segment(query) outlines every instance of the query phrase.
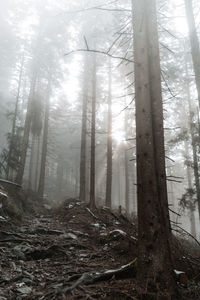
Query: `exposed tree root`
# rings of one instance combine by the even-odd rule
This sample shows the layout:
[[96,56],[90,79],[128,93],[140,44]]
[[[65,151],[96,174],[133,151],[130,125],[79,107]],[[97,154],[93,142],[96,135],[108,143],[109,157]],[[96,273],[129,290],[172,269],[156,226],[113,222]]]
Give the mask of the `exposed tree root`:
[[63,289],[62,290],[58,290],[54,292],[51,292],[45,295],[46,300],[47,299],[51,299],[48,297],[54,297],[57,295],[66,294],[71,292],[77,288],[83,285],[86,285],[108,280],[114,277],[115,279],[119,279],[132,278],[136,276],[136,268],[137,258],[136,258],[128,264],[121,267],[121,268],[114,270],[108,270],[102,273],[97,273],[99,272],[93,273],[85,273],[76,281],[70,286]]

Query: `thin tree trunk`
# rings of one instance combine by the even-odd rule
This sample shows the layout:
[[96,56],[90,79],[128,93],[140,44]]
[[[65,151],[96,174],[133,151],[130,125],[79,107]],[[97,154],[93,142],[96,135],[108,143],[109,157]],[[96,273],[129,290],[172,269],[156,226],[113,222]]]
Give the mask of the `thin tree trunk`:
[[78,199],[76,198],[78,197],[80,188],[79,187],[79,180],[80,176],[79,171],[79,169],[80,171],[79,166],[77,161],[75,164],[75,189],[74,198]]
[[36,139],[35,135],[32,135],[31,153],[30,156],[29,172],[28,185],[28,189],[31,190],[32,190],[33,186],[33,177],[34,161],[35,147],[35,143]]
[[112,153],[113,155],[112,150],[112,82],[111,65],[111,61],[109,64],[109,86],[108,105],[108,118],[107,137],[107,165],[106,184],[106,206],[111,208],[112,202]]
[[38,190],[38,195],[42,198],[44,194],[45,182],[45,173],[46,167],[47,151],[48,135],[49,123],[50,105],[50,92],[51,80],[49,79],[48,83],[46,100],[45,103],[45,107],[44,126],[43,133],[42,152],[41,163],[40,174]]
[[[194,126],[192,109],[191,100],[190,88],[188,80],[186,80],[185,85],[187,98],[189,110],[189,128],[191,137],[192,149],[193,160],[194,172],[195,184],[196,188],[197,202],[198,207],[199,221],[200,219],[200,187],[199,172],[198,157],[197,153],[198,153],[196,142],[195,134],[195,130]],[[189,77],[188,70],[187,61],[185,61],[186,77],[187,78]]]
[[81,138],[81,142],[80,161],[80,183],[79,196],[80,200],[85,202],[86,200],[86,156],[87,136],[87,116],[88,96],[88,76],[87,72],[88,64],[88,59],[85,58],[84,75],[84,85],[83,89],[84,93],[83,95],[82,112],[82,123]]
[[125,147],[125,198],[126,210],[129,215],[130,211],[130,196],[129,198],[130,192],[130,188],[129,179],[130,181],[129,172],[129,159],[128,150],[126,146]]
[[92,78],[93,76],[92,85],[93,92],[92,99],[92,108],[91,127],[91,152],[90,179],[90,200],[89,205],[91,209],[94,209],[96,205],[95,204],[95,144],[96,124],[96,57],[94,53],[93,58],[94,56],[93,63],[93,67]]
[[157,27],[156,8],[156,4],[155,0],[141,0],[139,1],[133,1],[134,41],[134,63],[136,103],[136,113],[137,165],[137,181],[138,203],[138,271],[137,276],[140,284],[148,290],[149,288],[148,284],[159,285],[161,290],[167,289],[170,295],[176,295],[176,285],[173,270],[170,246],[170,226],[166,182],[165,159],[164,141],[163,118],[162,95],[161,91],[160,64]]
[[[195,217],[193,208],[193,206],[191,210],[190,208],[190,231],[193,236],[196,237],[196,232]],[[187,165],[186,167],[187,173],[188,189],[192,190],[192,181],[191,170],[188,164]],[[186,141],[184,142],[185,146],[185,153],[186,159],[189,159],[189,152],[188,141]],[[192,197],[191,195],[190,200],[192,203]]]
[[35,177],[34,190],[37,191],[38,181],[39,166],[40,152],[40,136],[37,136],[37,149],[36,164]]
[[188,25],[189,30],[189,34],[191,49],[192,58],[195,76],[196,86],[198,94],[198,98],[199,106],[200,108],[200,49],[197,32],[196,30],[195,21],[193,10],[193,0],[185,0],[185,7]]
[[24,61],[24,56],[22,59],[20,70],[19,78],[18,83],[18,87],[16,99],[15,106],[14,116],[12,126],[11,138],[10,143],[8,155],[8,157],[6,169],[6,178],[8,181],[9,177],[9,173],[11,160],[12,156],[13,148],[13,140],[16,133],[16,124],[18,112],[19,101],[20,97],[21,86],[22,78],[23,69]]
[[26,161],[27,151],[28,147],[30,130],[31,126],[31,110],[32,104],[36,81],[36,75],[34,75],[33,78],[31,85],[30,91],[28,99],[27,109],[25,123],[24,127],[24,131],[22,143],[22,148],[21,152],[20,163],[17,174],[16,178],[16,182],[21,185],[22,185],[24,172]]
[[200,219],[200,187],[199,172],[198,157],[197,152],[198,154],[197,144],[196,146],[195,130],[193,122],[193,114],[192,109],[191,98],[190,87],[188,79],[189,77],[188,69],[187,58],[185,54],[185,62],[186,80],[185,85],[187,98],[189,110],[189,128],[191,137],[192,149],[193,158],[194,172],[195,184],[196,188],[197,202],[198,207],[199,221]]
[[[125,153],[125,198],[126,210],[129,215],[130,211],[130,186],[129,181],[130,183],[129,168],[129,160],[128,149],[127,145],[129,144],[125,144],[125,149],[124,147]],[[124,123],[126,139],[128,139],[128,114],[126,110],[125,112],[125,116]],[[127,105],[126,101],[125,100],[125,105]]]
[[61,197],[62,195],[63,182],[64,170],[63,160],[61,156],[59,158],[58,156],[57,169],[57,174],[56,187],[57,197]]

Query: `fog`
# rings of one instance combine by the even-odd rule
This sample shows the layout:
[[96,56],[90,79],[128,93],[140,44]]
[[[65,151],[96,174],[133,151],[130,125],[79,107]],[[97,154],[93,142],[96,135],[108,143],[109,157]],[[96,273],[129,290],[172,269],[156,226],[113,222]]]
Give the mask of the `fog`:
[[[131,1],[79,0],[70,1],[54,0],[11,0],[0,2],[0,158],[0,166],[1,178],[22,184],[23,189],[31,191],[49,200],[52,205],[57,204],[68,198],[79,198],[81,185],[80,172],[82,142],[85,137],[85,153],[82,157],[85,162],[85,192],[84,201],[88,202],[90,198],[91,180],[91,144],[92,130],[95,132],[95,199],[97,207],[105,205],[108,143],[111,139],[112,159],[111,204],[113,209],[120,209],[130,215],[137,215],[136,134],[135,118],[134,57],[133,45],[134,37]],[[194,170],[199,164],[199,105],[189,40],[189,34],[183,1],[169,1],[159,0],[157,5],[162,87],[164,118],[167,182],[171,219],[185,229],[195,235],[194,229],[191,228],[191,217],[195,223],[197,239],[199,236],[199,224],[196,181]],[[199,16],[200,6],[198,1],[193,1],[194,13],[197,25],[197,33],[199,38]],[[83,105],[88,102],[85,114],[86,122],[85,132],[83,132]],[[19,170],[22,165],[23,156],[25,165],[20,177]],[[95,112],[91,109],[95,97],[96,101]],[[93,128],[92,111],[95,115],[95,128]],[[111,99],[111,113],[109,114],[109,99]],[[194,159],[197,163],[195,168]]]

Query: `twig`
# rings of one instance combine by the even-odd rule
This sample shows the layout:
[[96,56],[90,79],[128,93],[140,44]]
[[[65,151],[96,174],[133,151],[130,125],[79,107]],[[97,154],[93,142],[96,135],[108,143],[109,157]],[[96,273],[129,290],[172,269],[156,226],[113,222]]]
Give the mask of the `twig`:
[[120,111],[119,114],[118,114],[114,117],[117,117],[124,111],[128,108],[129,108],[129,107],[133,102],[135,99],[135,97],[134,97],[127,106]]
[[87,50],[89,50],[89,48],[86,37],[84,35],[84,40]]
[[170,175],[166,177],[169,178],[173,178],[180,179],[184,179],[184,177],[174,176],[175,175]]
[[170,211],[180,217],[181,217],[181,215],[169,208],[168,207],[169,211]]
[[182,183],[182,181],[175,180],[167,178],[167,181],[179,183]]
[[87,206],[86,209],[95,219],[98,219]]
[[167,156],[164,157],[171,161],[175,163],[175,161],[169,157]]

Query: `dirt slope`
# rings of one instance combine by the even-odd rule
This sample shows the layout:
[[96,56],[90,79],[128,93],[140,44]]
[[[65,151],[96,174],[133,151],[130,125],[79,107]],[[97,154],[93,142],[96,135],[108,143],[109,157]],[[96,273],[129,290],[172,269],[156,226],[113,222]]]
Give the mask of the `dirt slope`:
[[[136,225],[123,216],[114,214],[107,209],[101,209],[92,213],[84,204],[72,199],[67,201],[59,208],[45,212],[34,217],[24,217],[22,222],[16,224],[11,220],[2,220],[0,224],[0,257],[1,261],[0,290],[0,300],[9,299],[17,300],[24,299],[114,299],[139,299],[137,286],[134,278],[127,278],[114,276],[104,281],[88,284],[79,283],[77,287],[73,286],[83,273],[92,273],[95,277],[97,272],[102,272],[119,268],[133,260],[137,255],[137,234]],[[198,249],[191,253],[186,250],[188,246],[179,241],[176,245],[174,250],[175,256],[176,268],[187,273],[186,277],[179,284],[182,295],[185,295],[185,299],[200,299],[200,293],[198,285],[199,265]],[[62,293],[60,292],[68,288],[68,292]],[[146,299],[151,299],[149,294]]]

